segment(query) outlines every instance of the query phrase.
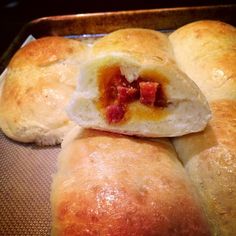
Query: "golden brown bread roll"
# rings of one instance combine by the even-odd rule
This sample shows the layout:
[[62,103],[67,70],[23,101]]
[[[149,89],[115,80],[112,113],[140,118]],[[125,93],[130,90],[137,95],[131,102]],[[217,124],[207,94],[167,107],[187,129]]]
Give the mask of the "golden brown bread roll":
[[185,26],[170,35],[170,39],[175,53],[177,63],[202,90],[209,102],[212,113],[212,119],[204,132],[188,135],[174,139],[174,146],[187,171],[198,191],[204,205],[212,227],[212,235],[228,236],[232,236],[236,235],[236,65],[236,30],[234,27],[221,22],[213,21],[199,21]]
[[183,168],[177,159],[172,145],[165,139],[155,142],[127,137],[99,131],[83,130],[74,133],[67,139],[59,156],[58,165],[58,171],[53,180],[51,199],[53,220],[52,225],[52,235],[62,235],[66,236],[81,235],[126,236],[134,235],[139,236],[143,235],[154,236],[199,236],[210,235],[208,225],[187,178]]
[[0,96],[0,126],[3,132],[11,139],[26,143],[30,142],[34,142],[40,145],[52,145],[60,143],[65,133],[73,127],[74,123],[69,120],[64,110],[76,86],[76,79],[79,73],[79,65],[86,55],[86,46],[77,41],[60,37],[45,37],[32,42],[28,44],[17,52],[12,59],[7,69],[7,73],[2,86],[2,90]]
[[182,70],[200,87],[208,101],[212,101],[222,99],[236,99],[236,69],[235,65],[236,57],[236,28],[223,22],[215,21],[199,21],[187,25],[179,29],[172,34],[169,37],[172,44],[177,63]]
[[124,29],[116,31],[95,42],[89,58],[81,67],[81,73],[79,79],[79,85],[68,109],[68,114],[70,118],[83,127],[99,129],[132,135],[155,137],[179,136],[187,133],[196,132],[204,129],[210,117],[210,113],[208,105],[203,95],[196,85],[184,74],[175,65],[170,44],[167,37],[162,33],[152,30],[135,28],[137,29]]

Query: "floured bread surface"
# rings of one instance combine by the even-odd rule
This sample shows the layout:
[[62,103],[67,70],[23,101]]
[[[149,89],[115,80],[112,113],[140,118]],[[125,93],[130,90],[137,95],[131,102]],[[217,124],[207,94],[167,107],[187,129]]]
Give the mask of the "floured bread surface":
[[34,142],[40,145],[53,145],[61,142],[62,138],[68,130],[74,126],[73,122],[69,120],[64,110],[76,86],[76,79],[79,73],[79,65],[86,55],[86,46],[78,41],[61,37],[45,37],[32,42],[19,50],[12,59],[8,67],[7,72],[2,89],[0,99],[0,126],[3,132],[9,137],[14,140],[27,143]]
[[114,32],[97,41],[92,48],[90,56],[86,62],[82,64],[80,76],[78,82],[79,85],[67,110],[70,118],[80,125],[86,127],[111,131],[125,134],[152,137],[177,136],[193,132],[197,132],[204,129],[210,117],[210,111],[204,96],[195,84],[183,73],[178,69],[174,61],[170,44],[167,37],[163,34],[152,30],[144,29],[122,29]]

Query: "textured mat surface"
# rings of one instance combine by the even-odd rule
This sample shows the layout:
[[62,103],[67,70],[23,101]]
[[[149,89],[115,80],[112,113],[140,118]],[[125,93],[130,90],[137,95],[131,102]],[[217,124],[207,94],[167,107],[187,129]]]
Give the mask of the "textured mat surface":
[[59,147],[40,148],[34,145],[27,145],[18,143],[10,140],[3,135],[0,130],[0,235],[3,236],[7,235],[11,236],[16,235],[35,235],[50,235],[50,223],[51,218],[50,211],[50,190],[52,179],[52,175],[56,170],[56,159],[60,149]]

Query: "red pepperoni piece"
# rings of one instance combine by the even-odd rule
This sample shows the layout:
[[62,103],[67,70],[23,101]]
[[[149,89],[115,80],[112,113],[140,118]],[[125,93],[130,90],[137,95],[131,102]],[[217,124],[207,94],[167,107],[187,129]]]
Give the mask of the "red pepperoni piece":
[[121,104],[126,104],[132,101],[137,97],[138,91],[137,89],[132,87],[127,87],[119,86],[117,87],[118,95],[118,103]]
[[156,98],[156,94],[159,84],[156,82],[141,82],[139,83],[140,89],[140,102],[146,105],[151,105],[153,106],[155,102]]
[[108,106],[106,109],[106,116],[108,123],[116,123],[121,121],[124,116],[125,112],[125,110],[123,106],[121,105],[116,105],[115,104]]

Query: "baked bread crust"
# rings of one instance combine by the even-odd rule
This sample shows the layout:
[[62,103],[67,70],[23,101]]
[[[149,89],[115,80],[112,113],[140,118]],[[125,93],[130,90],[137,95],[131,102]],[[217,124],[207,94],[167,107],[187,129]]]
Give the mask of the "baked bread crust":
[[200,195],[212,226],[212,235],[231,236],[236,235],[236,134],[236,30],[234,27],[222,22],[214,21],[198,21],[182,27],[170,35],[170,40],[172,43],[177,62],[185,73],[189,75],[202,90],[209,102],[212,113],[212,119],[206,129],[202,132],[181,137],[174,139],[174,145],[180,158],[183,162],[187,171]]
[[58,171],[53,180],[51,199],[53,220],[52,227],[52,235],[99,235],[126,236],[130,235],[191,236],[198,236],[210,235],[208,226],[203,213],[197,201],[183,168],[177,159],[172,145],[167,140],[151,141],[92,130],[75,130],[66,140],[58,160]]
[[171,34],[169,38],[172,44],[177,64],[199,87],[207,98],[208,102],[223,99],[231,99],[236,100],[236,69],[235,65],[236,57],[236,28],[228,24],[218,21],[209,21],[200,21],[191,23],[177,30]]
[[26,143],[36,142],[39,145],[52,145],[60,143],[66,132],[74,127],[74,123],[69,120],[64,110],[76,86],[76,79],[79,73],[78,66],[84,58],[86,54],[86,46],[78,41],[61,37],[52,36],[39,39],[28,44],[17,52],[12,59],[7,69],[7,73],[2,86],[0,100],[0,126],[3,132],[10,138],[14,140]]

